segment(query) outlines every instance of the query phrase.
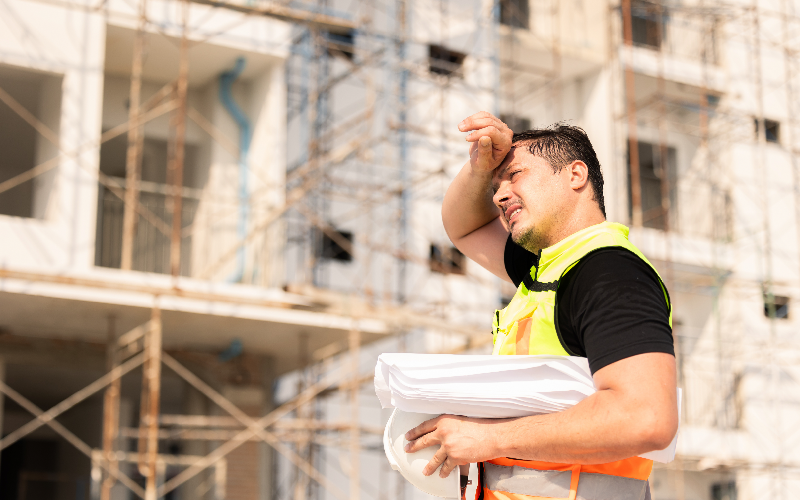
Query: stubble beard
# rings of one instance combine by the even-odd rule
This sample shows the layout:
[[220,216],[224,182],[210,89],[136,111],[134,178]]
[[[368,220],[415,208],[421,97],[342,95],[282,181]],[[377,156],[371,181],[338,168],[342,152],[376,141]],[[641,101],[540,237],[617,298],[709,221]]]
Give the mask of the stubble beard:
[[542,243],[542,238],[540,234],[538,234],[535,227],[529,227],[527,228],[523,228],[519,231],[511,233],[512,237],[512,241],[518,245],[533,253],[538,253],[543,248]]

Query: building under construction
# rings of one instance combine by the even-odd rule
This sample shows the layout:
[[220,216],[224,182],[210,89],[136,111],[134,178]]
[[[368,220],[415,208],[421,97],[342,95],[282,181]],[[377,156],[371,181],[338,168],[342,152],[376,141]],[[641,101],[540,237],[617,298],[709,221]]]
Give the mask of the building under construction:
[[800,495],[798,354],[796,300],[800,299],[800,185],[798,103],[800,4],[795,0],[616,0],[587,2],[579,0],[328,0],[315,2],[172,0],[3,0],[0,4],[0,453],[0,499],[409,499],[423,496],[388,467],[379,438],[387,417],[371,391],[372,368],[380,351],[484,353],[489,348],[490,314],[515,292],[452,248],[440,223],[441,196],[466,158],[467,147],[455,124],[478,110],[492,111],[516,131],[566,120],[587,130],[603,167],[608,218],[631,226],[631,239],[658,268],[671,293],[682,402],[678,460],[656,468],[650,480],[654,499],[675,500],[791,499]]

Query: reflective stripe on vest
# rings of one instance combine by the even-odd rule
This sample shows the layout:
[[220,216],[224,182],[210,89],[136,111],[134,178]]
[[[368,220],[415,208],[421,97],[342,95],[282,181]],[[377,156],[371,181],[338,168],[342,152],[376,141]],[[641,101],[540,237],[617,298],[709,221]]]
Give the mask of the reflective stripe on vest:
[[[601,248],[618,247],[631,251],[657,272],[638,249],[628,239],[628,228],[619,224],[604,222],[584,229],[541,251],[538,268],[531,269],[532,282],[521,283],[513,299],[505,309],[496,312],[493,321],[494,355],[532,354],[573,355],[563,344],[556,329],[556,292],[559,280],[586,255]],[[596,500],[617,499],[641,500],[649,497],[648,478],[652,469],[652,461],[637,456],[612,463],[581,466],[510,459],[498,459],[482,464],[482,476],[478,495],[487,499],[516,500],[528,500],[540,498],[552,498]],[[672,314],[668,293],[662,281],[661,285],[670,313],[670,326]]]
[[484,464],[484,498],[488,500],[493,498],[504,500],[523,495],[528,499],[534,498],[582,500],[641,500],[649,497],[649,486],[647,480],[583,471],[580,465],[572,466],[567,470],[543,470],[514,466],[500,465],[490,462]]

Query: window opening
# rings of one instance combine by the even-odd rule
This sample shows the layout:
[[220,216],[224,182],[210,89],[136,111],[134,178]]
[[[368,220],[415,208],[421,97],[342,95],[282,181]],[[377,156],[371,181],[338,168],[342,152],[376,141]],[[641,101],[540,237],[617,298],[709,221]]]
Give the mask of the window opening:
[[[777,121],[768,119],[764,119],[764,126],[766,137],[766,142],[775,143],[780,143],[780,123]],[[754,120],[755,131],[757,140],[759,139],[760,129],[760,120],[756,118]]]
[[[143,141],[139,201],[146,209],[171,225],[171,186],[167,185],[168,142],[164,139],[146,136]],[[104,186],[99,186],[95,264],[103,267],[120,268],[121,262],[124,202]],[[170,273],[170,253],[171,239],[140,215],[136,228],[132,270],[166,274]],[[186,143],[184,161],[184,190],[182,208],[182,225],[186,227],[193,222],[200,201],[199,192],[187,187],[193,184],[200,158],[200,148],[195,144]],[[126,169],[127,137],[123,135],[102,144],[100,150],[100,170],[121,185],[125,185]],[[181,241],[181,274],[185,276],[191,273],[192,239],[189,235]]]
[[[352,251],[353,233],[348,231],[335,230],[336,239],[325,233],[322,233],[320,242],[319,255],[321,258],[346,262],[351,262],[353,259]],[[349,245],[345,245],[344,241],[348,241]],[[350,247],[345,249],[345,246]]]
[[650,48],[656,50],[660,50],[664,39],[666,13],[663,10],[659,11],[662,7],[646,1],[631,1],[631,17],[632,41],[634,45]]
[[429,69],[431,73],[447,76],[462,76],[462,69],[466,54],[448,49],[448,48],[438,45],[429,45]]
[[[58,146],[40,134],[5,103],[0,103],[0,183],[13,178],[58,155]],[[13,67],[0,64],[0,86],[17,102],[51,130],[58,134],[61,111],[62,77]],[[45,219],[54,211],[51,194],[55,184],[56,168],[16,186],[0,194],[0,215]]]
[[334,57],[336,56],[343,57],[351,61],[353,60],[355,52],[355,37],[354,30],[350,30],[345,33],[337,33],[329,32],[326,34],[327,42],[327,51],[330,56]]
[[788,319],[789,315],[789,304],[790,300],[789,297],[765,294],[764,299],[764,314],[766,318],[784,319]]
[[[674,213],[677,202],[677,193],[676,184],[677,180],[676,149],[671,147],[661,147],[657,144],[638,141],[642,213],[643,226],[647,227],[665,230],[668,222],[668,213]],[[630,155],[628,151],[628,168],[629,214],[632,218],[630,162]]]
[[529,29],[529,19],[530,15],[529,0],[500,0],[500,23],[507,26],[518,28]]
[[711,486],[711,494],[712,500],[737,500],[737,490],[735,481],[728,481],[724,482],[716,483]]
[[79,487],[86,485],[79,483],[80,479],[71,475],[65,474],[60,470],[65,464],[59,460],[60,445],[58,441],[49,439],[29,439],[25,438],[18,441],[3,450],[0,462],[4,465],[0,471],[0,498],[4,499],[21,498],[19,499],[57,498],[59,491],[65,487],[74,491]]
[[466,271],[466,257],[457,248],[450,246],[442,246],[431,243],[430,248],[429,266],[431,271],[444,274],[453,274],[464,275]]

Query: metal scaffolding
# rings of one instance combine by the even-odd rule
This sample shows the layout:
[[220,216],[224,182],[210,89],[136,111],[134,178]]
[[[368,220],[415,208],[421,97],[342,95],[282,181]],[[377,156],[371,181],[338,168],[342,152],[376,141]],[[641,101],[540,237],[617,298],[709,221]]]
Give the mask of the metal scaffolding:
[[[81,144],[63,151],[58,135],[0,87],[0,100],[60,150],[56,157],[1,183],[1,193],[55,169],[62,162],[127,133],[126,178],[124,184],[100,171],[90,173],[125,205],[120,269],[133,270],[137,225],[148,223],[169,239],[169,272],[176,280],[181,274],[181,241],[197,229],[183,224],[185,139],[187,118],[235,156],[239,154],[234,142],[188,102],[189,51],[197,42],[190,37],[189,13],[196,2],[255,16],[267,16],[294,23],[288,68],[289,120],[297,120],[304,135],[297,158],[287,171],[285,202],[252,220],[243,238],[238,238],[195,276],[209,280],[278,220],[289,220],[295,228],[288,239],[300,258],[290,290],[314,300],[321,310],[352,318],[345,345],[337,345],[313,359],[306,351],[298,365],[310,372],[293,398],[262,416],[249,415],[163,348],[159,298],[173,296],[246,305],[266,305],[266,301],[179,289],[168,289],[0,269],[0,279],[144,292],[154,298],[150,320],[119,336],[109,321],[105,375],[46,411],[1,381],[0,392],[36,418],[0,440],[0,451],[46,425],[90,459],[92,470],[92,498],[108,500],[117,482],[145,500],[159,499],[204,472],[212,471],[208,488],[218,500],[226,497],[228,455],[246,443],[265,443],[295,467],[293,499],[308,498],[312,483],[338,499],[359,499],[362,481],[360,461],[364,436],[379,436],[382,431],[361,424],[359,388],[372,377],[359,371],[360,350],[363,342],[357,319],[378,318],[396,323],[401,334],[419,327],[446,330],[451,326],[448,302],[422,307],[409,298],[423,285],[410,279],[412,267],[429,265],[429,257],[411,248],[413,203],[439,199],[442,190],[424,190],[425,183],[447,178],[446,170],[458,158],[448,147],[453,133],[409,121],[411,109],[423,107],[442,122],[447,113],[447,93],[492,96],[496,107],[500,75],[512,75],[505,83],[520,97],[546,93],[554,103],[562,102],[563,52],[560,28],[553,30],[547,42],[553,61],[545,68],[503,59],[499,45],[499,1],[473,14],[473,43],[486,45],[470,54],[476,64],[485,64],[495,72],[494,78],[476,82],[451,77],[460,69],[452,62],[436,68],[415,50],[427,45],[413,37],[407,1],[355,2],[358,23],[330,13],[322,1],[315,10],[300,10],[281,3],[257,4],[179,0],[181,25],[178,77],[142,102],[142,67],[147,38],[156,28],[147,16],[147,0],[138,0],[127,122],[102,133],[100,143]],[[633,9],[646,7],[657,40],[662,40],[668,3],[623,1],[608,3],[610,17],[621,25],[610,43],[624,102],[616,117],[619,149],[616,163],[627,168],[631,223],[636,229],[659,222],[667,237],[682,229],[674,213],[666,136],[673,129],[697,138],[708,160],[705,172],[687,172],[707,183],[713,193],[726,193],[727,185],[713,177],[722,168],[714,162],[714,151],[741,138],[738,125],[753,118],[711,103],[707,74],[714,57],[701,55],[704,79],[695,102],[680,101],[668,92],[664,68],[666,47],[657,47],[656,92],[637,101]],[[747,26],[738,36],[749,37],[759,106],[757,115],[759,156],[755,169],[766,166],[761,46],[767,44],[783,53],[788,108],[795,110],[796,47],[789,34],[800,22],[786,0],[781,13],[762,9],[755,1],[752,6],[684,7],[675,18],[695,27],[705,42],[711,39],[714,19]],[[168,173],[169,216],[167,221],[140,202],[141,168],[145,123],[169,114],[171,133]],[[163,415],[160,410],[162,366],[223,410],[228,415]],[[58,416],[104,390],[102,449],[93,449],[57,421]],[[642,204],[642,175],[638,132],[643,124],[658,129],[659,168],[662,173],[660,205],[645,210]],[[366,251],[364,271],[345,283],[335,281],[315,250],[323,234],[351,257],[357,247]],[[321,473],[315,448],[333,443],[320,435],[336,431],[350,453],[350,472],[347,492]],[[120,427],[121,379],[141,369],[140,413],[137,427]],[[717,388],[727,390],[735,383],[736,346],[727,345],[718,320]],[[350,407],[349,422],[331,422],[314,407],[316,399],[345,391]],[[800,169],[794,144],[798,113],[790,113],[786,127],[792,166],[796,219],[800,222]],[[206,455],[165,454],[158,445],[166,439],[202,441],[216,445]],[[764,210],[762,253],[765,296],[774,296],[768,209]],[[358,95],[359,104],[352,113],[334,113],[333,95],[345,86]],[[779,377],[774,303],[770,320],[772,330],[763,356],[773,365],[772,378]],[[333,226],[359,218],[373,233],[354,240]],[[415,170],[409,150],[412,144],[434,155],[439,165]],[[338,356],[349,360],[347,374],[307,368]],[[683,331],[676,325],[676,343],[689,405],[692,388],[682,357]],[[716,228],[729,223],[726,205],[716,197],[710,210]],[[764,36],[761,18],[780,19],[783,40]],[[704,286],[683,281],[673,272],[668,244],[666,278],[669,287]],[[473,338],[462,350],[484,346],[489,336],[462,327]],[[726,279],[724,269],[714,268],[713,285],[717,302]],[[683,498],[683,472],[696,465],[677,460],[672,466],[679,473],[678,498]],[[560,19],[559,1],[534,14]],[[379,291],[365,276],[378,273],[391,286]],[[723,413],[718,400],[706,401],[710,408],[692,414]],[[681,110],[697,114],[697,125],[674,117]],[[346,207],[334,220],[329,213],[334,202]],[[167,465],[182,468],[176,476],[166,478]],[[122,445],[128,438],[138,442],[135,453]],[[413,94],[413,82],[426,84],[427,91]],[[381,25],[380,13],[397,22]],[[481,284],[482,277],[467,274],[468,280]],[[751,464],[727,465],[745,471]],[[781,475],[781,464],[772,464],[776,475]],[[141,485],[127,470],[145,479]]]

